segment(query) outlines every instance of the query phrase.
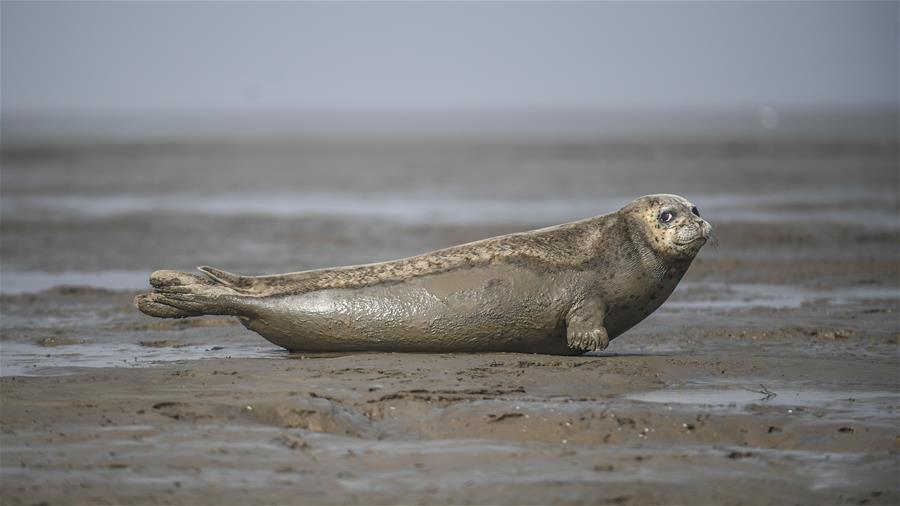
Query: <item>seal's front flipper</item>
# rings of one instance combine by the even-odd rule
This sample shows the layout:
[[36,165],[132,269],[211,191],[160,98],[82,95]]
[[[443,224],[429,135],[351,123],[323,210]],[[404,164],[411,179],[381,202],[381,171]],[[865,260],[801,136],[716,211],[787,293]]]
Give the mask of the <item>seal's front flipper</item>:
[[604,326],[605,310],[605,305],[598,300],[587,300],[579,302],[569,311],[566,317],[566,332],[568,347],[585,351],[597,351],[605,349],[609,343],[609,337]]

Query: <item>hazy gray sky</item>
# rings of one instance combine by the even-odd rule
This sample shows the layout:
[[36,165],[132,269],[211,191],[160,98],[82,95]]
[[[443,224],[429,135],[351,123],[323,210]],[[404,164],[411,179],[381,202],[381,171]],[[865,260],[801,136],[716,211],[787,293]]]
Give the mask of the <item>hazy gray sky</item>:
[[156,2],[152,3],[2,2],[2,106],[8,110],[59,109],[107,111],[150,110],[249,110],[390,108],[411,109],[472,108],[694,107],[897,104],[900,51],[898,2],[506,3],[258,3]]

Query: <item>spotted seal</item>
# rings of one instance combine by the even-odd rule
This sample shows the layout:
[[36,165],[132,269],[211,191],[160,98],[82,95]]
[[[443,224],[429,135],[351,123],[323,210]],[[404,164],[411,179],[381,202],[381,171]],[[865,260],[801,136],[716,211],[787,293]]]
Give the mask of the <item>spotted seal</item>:
[[486,239],[394,261],[266,276],[241,276],[210,267],[199,267],[206,277],[173,271],[155,271],[150,278],[152,292],[136,296],[135,305],[145,314],[166,319],[206,315],[231,315],[272,343],[294,351],[384,351],[451,352],[505,351],[558,354],[574,354],[605,349],[609,342],[648,316],[668,298],[711,233],[711,228],[691,202],[680,196],[660,194],[641,197],[612,213],[547,228]]

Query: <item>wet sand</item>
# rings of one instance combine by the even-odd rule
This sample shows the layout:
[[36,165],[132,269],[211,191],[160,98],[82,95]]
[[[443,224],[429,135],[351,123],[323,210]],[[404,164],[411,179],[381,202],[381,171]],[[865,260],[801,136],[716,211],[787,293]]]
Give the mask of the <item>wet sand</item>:
[[[3,149],[0,293],[0,471],[2,504],[168,503],[179,504],[491,503],[648,504],[900,504],[900,292],[896,141],[624,141],[580,142],[346,141],[177,143]],[[664,191],[685,194],[717,228],[719,248],[706,247],[670,300],[647,320],[612,342],[607,352],[575,358],[520,354],[288,354],[228,319],[154,320],[135,312],[130,301],[151,270],[208,264],[246,273],[279,272],[400,257],[462,242],[606,212],[637,195]]]

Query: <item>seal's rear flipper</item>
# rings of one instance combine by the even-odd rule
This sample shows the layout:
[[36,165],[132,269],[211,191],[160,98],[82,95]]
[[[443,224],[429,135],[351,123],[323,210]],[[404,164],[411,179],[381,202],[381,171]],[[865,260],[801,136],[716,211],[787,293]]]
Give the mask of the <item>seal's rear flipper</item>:
[[241,315],[246,306],[246,297],[236,289],[202,276],[170,270],[159,270],[150,275],[150,284],[154,287],[151,293],[139,295],[134,300],[135,306],[142,312],[151,316],[166,318],[181,318],[205,315]]
[[136,307],[142,312],[151,316],[166,318],[181,318],[206,315],[222,315],[241,316],[249,307],[247,298],[226,287],[211,285],[178,286],[174,290],[164,289],[158,289],[151,293],[138,295],[134,301]]
[[247,284],[245,280],[246,277],[211,267],[207,266],[201,266],[196,269],[202,272],[212,280],[220,284],[236,288],[245,288]]
[[173,291],[177,291],[184,288],[196,285],[203,285],[212,286],[213,284],[210,280],[204,277],[193,274],[170,270],[157,270],[150,275],[150,283],[156,290]]
[[145,314],[156,317],[163,318],[185,318],[195,316],[201,316],[203,313],[186,310],[166,303],[166,297],[157,293],[149,293],[147,294],[141,294],[135,297],[134,302],[135,307]]

